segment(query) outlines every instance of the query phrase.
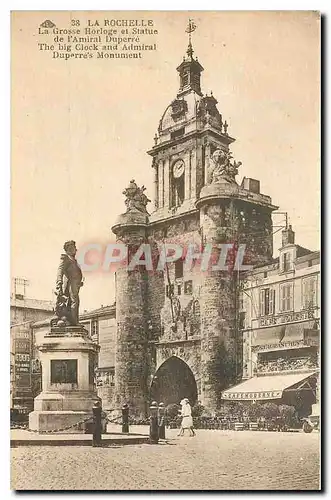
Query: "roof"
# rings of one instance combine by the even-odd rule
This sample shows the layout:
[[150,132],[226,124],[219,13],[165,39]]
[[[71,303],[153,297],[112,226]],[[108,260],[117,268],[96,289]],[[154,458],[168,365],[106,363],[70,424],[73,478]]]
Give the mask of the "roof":
[[297,249],[297,258],[300,257],[310,254],[314,254],[316,252],[306,248],[299,245],[296,245]]
[[48,311],[52,311],[54,306],[52,301],[35,299],[29,298],[22,298],[24,299],[19,298],[11,297],[10,302],[10,306],[12,307],[28,309],[43,310]]
[[268,376],[253,377],[227,390],[222,392],[222,399],[231,400],[269,400],[282,398],[283,391],[313,376],[316,372],[308,373]]
[[[297,249],[297,251],[296,260],[300,259],[301,261],[303,260],[309,260],[315,258],[319,258],[320,256],[320,252],[318,251],[314,251],[306,248],[299,245],[295,245]],[[278,268],[279,266],[279,257],[275,257],[275,258],[270,259],[267,263],[255,265],[253,268],[253,272],[256,271],[264,271],[262,270],[267,269],[271,266],[273,266],[276,264]],[[306,259],[303,259],[303,257],[306,257]]]

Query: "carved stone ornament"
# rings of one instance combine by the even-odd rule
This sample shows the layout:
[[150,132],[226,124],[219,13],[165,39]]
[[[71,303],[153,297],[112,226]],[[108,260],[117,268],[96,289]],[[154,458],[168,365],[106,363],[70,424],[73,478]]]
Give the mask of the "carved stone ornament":
[[172,113],[172,118],[178,118],[185,114],[185,113],[187,110],[187,104],[185,100],[181,99],[176,99],[171,103]]
[[221,149],[216,149],[212,155],[212,168],[211,183],[219,183],[221,182],[236,183],[235,177],[238,175],[238,169],[242,164],[241,162],[231,161],[233,159],[232,155],[229,151],[225,151]]
[[137,185],[134,180],[131,180],[128,187],[122,192],[126,196],[125,203],[127,207],[127,211],[135,210],[144,213],[148,213],[146,208],[147,204],[151,201],[144,193],[146,189],[143,185],[140,189]]

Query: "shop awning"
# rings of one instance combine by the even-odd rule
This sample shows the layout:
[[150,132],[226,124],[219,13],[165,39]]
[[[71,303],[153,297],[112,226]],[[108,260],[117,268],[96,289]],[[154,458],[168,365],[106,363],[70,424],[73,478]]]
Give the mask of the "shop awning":
[[309,373],[293,374],[284,375],[266,376],[254,377],[243,382],[227,390],[222,392],[222,399],[227,400],[269,400],[278,399],[282,397],[284,391],[310,378],[311,376],[316,374],[316,372]]

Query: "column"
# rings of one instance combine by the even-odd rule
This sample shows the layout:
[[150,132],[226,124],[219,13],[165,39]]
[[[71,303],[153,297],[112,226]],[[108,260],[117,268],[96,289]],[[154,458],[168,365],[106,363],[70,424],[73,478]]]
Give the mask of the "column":
[[163,169],[164,176],[164,180],[163,184],[164,188],[163,187],[164,199],[164,206],[168,208],[169,208],[170,202],[170,159],[166,158],[164,162],[164,171]]
[[184,158],[185,164],[185,169],[184,173],[185,177],[185,200],[186,200],[190,199],[191,195],[190,184],[190,179],[191,171],[190,173],[191,167],[191,152],[187,151]]

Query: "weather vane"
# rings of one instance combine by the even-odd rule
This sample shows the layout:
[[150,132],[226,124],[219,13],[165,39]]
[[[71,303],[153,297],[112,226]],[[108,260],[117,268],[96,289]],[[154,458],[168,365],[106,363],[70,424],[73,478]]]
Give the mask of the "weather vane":
[[189,41],[187,53],[190,57],[192,57],[193,51],[191,41],[191,34],[197,27],[193,20],[189,18],[188,25],[185,31],[188,33],[189,37]]

